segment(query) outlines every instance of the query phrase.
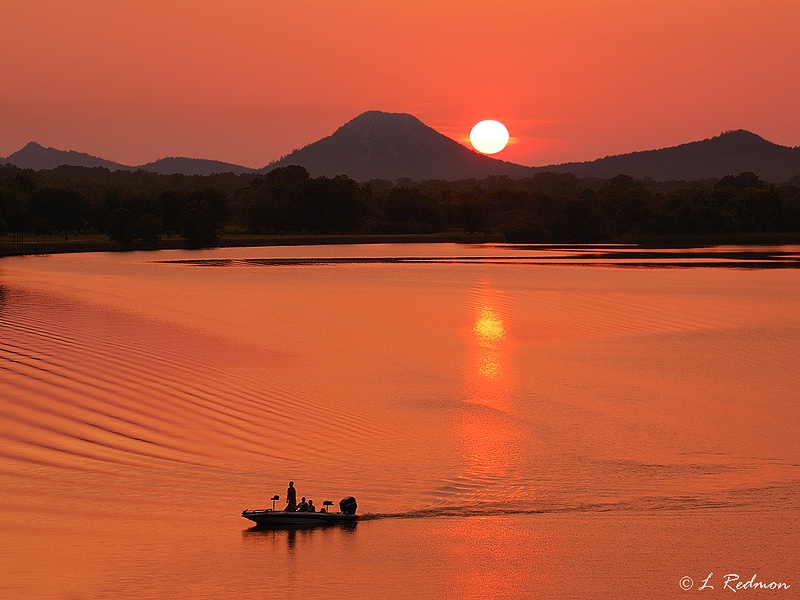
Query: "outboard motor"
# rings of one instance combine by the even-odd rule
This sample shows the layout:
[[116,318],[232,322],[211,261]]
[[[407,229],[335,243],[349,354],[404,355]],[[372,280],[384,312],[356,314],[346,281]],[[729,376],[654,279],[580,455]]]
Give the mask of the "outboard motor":
[[352,515],[356,514],[357,507],[357,503],[354,497],[350,496],[342,499],[339,503],[340,512],[344,514]]

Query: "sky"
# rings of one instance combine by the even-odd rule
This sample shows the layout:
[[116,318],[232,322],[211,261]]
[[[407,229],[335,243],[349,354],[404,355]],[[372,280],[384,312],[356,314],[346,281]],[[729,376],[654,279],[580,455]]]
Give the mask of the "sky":
[[0,156],[8,156],[30,141],[65,150],[76,150],[134,166],[168,156],[207,158],[258,168],[327,135],[366,110],[410,113],[438,131],[467,145],[470,128],[481,119],[496,119],[507,125],[513,141],[496,158],[533,166],[589,160],[632,151],[660,148],[711,137],[732,129],[747,129],[781,145],[800,146],[800,0],[366,0],[0,0]]

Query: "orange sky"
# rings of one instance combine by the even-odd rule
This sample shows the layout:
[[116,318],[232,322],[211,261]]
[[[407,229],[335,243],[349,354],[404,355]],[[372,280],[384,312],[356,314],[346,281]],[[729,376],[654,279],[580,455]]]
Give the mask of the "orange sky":
[[475,121],[492,118],[505,123],[516,142],[495,157],[530,165],[543,165],[673,145],[712,136],[729,129],[746,128],[782,145],[800,146],[800,0],[405,0],[399,3],[376,0],[138,0],[134,3],[103,0],[9,0],[0,22],[0,156],[7,156],[31,140],[62,149],[74,149],[128,164],[141,164],[168,155],[202,157],[258,167],[326,135],[367,109],[411,113],[444,134],[464,140]]

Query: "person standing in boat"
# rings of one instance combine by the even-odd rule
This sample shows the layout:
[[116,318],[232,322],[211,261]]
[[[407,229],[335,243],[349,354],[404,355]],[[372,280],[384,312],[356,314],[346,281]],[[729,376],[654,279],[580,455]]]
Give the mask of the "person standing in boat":
[[289,486],[287,490],[287,505],[284,511],[292,512],[296,511],[296,490],[293,481],[289,481]]

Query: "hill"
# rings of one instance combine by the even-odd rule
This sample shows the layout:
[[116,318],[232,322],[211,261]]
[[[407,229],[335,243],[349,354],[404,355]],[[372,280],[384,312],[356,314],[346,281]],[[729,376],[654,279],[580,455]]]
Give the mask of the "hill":
[[65,151],[43,146],[35,142],[30,142],[23,148],[4,159],[0,159],[0,164],[10,163],[20,168],[37,170],[51,170],[63,165],[94,168],[101,167],[114,171],[119,170],[135,170],[140,169],[155,173],[167,175],[178,173],[186,175],[207,175],[231,172],[235,174],[250,173],[255,173],[256,170],[233,164],[213,160],[178,157],[167,157],[139,166],[124,165],[88,154],[74,151]]
[[34,170],[53,169],[62,165],[89,167],[103,167],[113,171],[119,169],[130,170],[131,167],[110,161],[84,153],[73,151],[64,151],[48,147],[44,147],[33,141],[1,161],[3,163],[10,163],[21,168]]
[[590,162],[568,163],[537,168],[536,171],[568,172],[580,177],[591,177],[608,178],[622,173],[637,178],[650,178],[661,181],[682,180],[718,179],[726,175],[753,172],[765,180],[777,183],[786,181],[800,174],[800,148],[792,148],[772,143],[753,133],[743,130],[727,132],[712,138],[657,150],[642,151],[607,157]]
[[266,172],[275,168],[295,164],[305,167],[312,176],[331,176],[345,174],[356,180],[384,179],[393,180],[406,177],[416,180],[436,179],[455,180],[474,178],[480,179],[490,175],[506,175],[515,179],[532,175],[533,171],[527,167],[499,160],[480,154],[437,132],[410,114],[368,111],[348,122],[331,135],[298,150],[267,166],[262,172]]
[[255,173],[257,170],[233,164],[214,160],[179,157],[168,157],[136,167],[139,169],[160,174],[169,175],[178,173],[186,175],[209,175],[217,173],[233,173],[238,175],[245,173]]

